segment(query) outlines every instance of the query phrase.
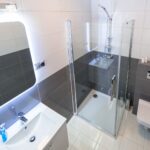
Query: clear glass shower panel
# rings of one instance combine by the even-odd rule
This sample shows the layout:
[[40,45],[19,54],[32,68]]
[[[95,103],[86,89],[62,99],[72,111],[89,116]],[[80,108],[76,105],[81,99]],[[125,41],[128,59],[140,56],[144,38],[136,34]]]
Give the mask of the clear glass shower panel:
[[116,109],[118,89],[118,72],[119,56],[117,50],[112,48],[111,53],[105,52],[104,48],[99,47],[98,44],[102,38],[98,37],[95,37],[97,41],[93,37],[96,30],[99,30],[99,25],[93,24],[91,22],[83,21],[81,25],[77,29],[77,27],[72,20],[71,32],[72,42],[72,48],[70,48],[72,52],[71,56],[73,61],[70,61],[70,65],[71,75],[75,82],[73,84],[75,92],[73,93],[77,96],[74,96],[74,107],[77,111],[76,112],[79,116],[86,120],[98,128],[101,129],[110,134],[115,135],[116,115]]
[[131,20],[124,23],[122,29],[122,38],[120,54],[121,55],[120,59],[119,84],[119,90],[117,106],[116,126],[116,132],[118,132],[119,128],[120,125],[123,117],[123,115],[126,105],[129,105],[130,101],[130,93],[126,92],[128,91],[128,86],[129,76],[131,60],[132,47],[132,43],[134,30],[134,20]]
[[[125,107],[125,103],[127,92],[127,88],[129,68],[130,61],[129,61],[132,44],[131,39],[131,27],[129,22],[123,25],[123,31],[122,28],[119,29],[112,24],[111,29],[111,34],[107,35],[107,28],[108,24],[107,20],[92,20],[96,18],[90,18],[88,14],[84,14],[86,19],[83,19],[83,16],[78,16],[77,20],[71,20],[67,26],[68,32],[67,31],[69,61],[70,75],[72,91],[72,95],[74,112],[80,117],[84,119],[96,127],[116,137],[122,118]],[[123,32],[123,36],[118,36]],[[123,66],[126,65],[126,68]]]

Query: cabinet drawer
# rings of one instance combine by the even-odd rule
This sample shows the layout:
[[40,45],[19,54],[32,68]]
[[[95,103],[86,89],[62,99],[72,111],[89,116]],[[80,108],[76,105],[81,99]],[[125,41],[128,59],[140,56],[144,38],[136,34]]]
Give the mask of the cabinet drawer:
[[51,142],[47,144],[43,150],[54,150],[54,148],[52,142]]
[[51,141],[45,146],[43,150],[67,150],[69,144],[68,143],[68,137],[66,123],[58,130],[58,131]]
[[60,129],[54,137],[51,142],[52,142],[52,143],[54,150],[67,150],[69,144],[68,140],[68,136],[67,131],[66,122]]

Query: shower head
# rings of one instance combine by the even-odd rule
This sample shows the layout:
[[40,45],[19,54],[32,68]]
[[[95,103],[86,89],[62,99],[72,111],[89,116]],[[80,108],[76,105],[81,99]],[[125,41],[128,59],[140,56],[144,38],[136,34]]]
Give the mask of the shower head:
[[103,9],[106,14],[108,18],[108,19],[112,21],[112,18],[107,9],[103,6],[99,4],[98,6],[102,9]]

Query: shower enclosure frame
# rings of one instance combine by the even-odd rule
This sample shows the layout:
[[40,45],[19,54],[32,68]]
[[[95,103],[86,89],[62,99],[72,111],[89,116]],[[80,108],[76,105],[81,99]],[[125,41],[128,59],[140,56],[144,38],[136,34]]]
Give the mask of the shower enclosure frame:
[[[77,99],[76,86],[75,72],[74,67],[74,56],[73,47],[72,30],[72,24],[71,20],[67,20],[65,26],[66,24],[66,38],[67,48],[68,58],[69,66],[68,64],[69,72],[70,72],[69,75],[71,88],[72,100],[73,114],[76,115],[77,115],[85,120],[89,123],[96,127],[97,128],[107,133],[108,134],[114,136],[115,138],[118,134],[121,123],[120,122],[118,129],[117,126],[117,116],[118,114],[117,109],[119,97],[118,98],[119,94],[119,88],[120,70],[121,58],[121,54],[118,54],[118,63],[117,78],[116,95],[116,97],[115,97],[117,101],[116,103],[116,107],[115,112],[116,112],[115,119],[115,129],[114,133],[116,133],[113,135],[107,131],[103,129],[99,126],[94,124],[88,120],[87,120],[84,118],[78,115]],[[130,41],[130,50],[131,52],[132,46],[133,32],[132,30],[132,35]],[[122,116],[121,120],[123,118]],[[123,113],[124,115],[124,112]]]
[[[127,102],[127,98],[130,98],[126,96],[128,95],[127,91],[128,92],[129,76],[131,67],[131,57],[132,55],[133,41],[134,34],[135,20],[133,19],[131,20],[126,21],[126,24],[129,24],[131,21],[131,26],[130,28],[131,30],[129,42],[130,42],[129,45],[129,57],[128,55],[129,60],[127,72],[127,78],[125,90],[125,108],[122,114],[122,115],[118,128],[117,127],[117,118],[118,112],[116,108],[116,126],[115,124],[116,128],[116,132],[115,130],[116,135],[115,135],[116,137],[119,133],[119,131],[121,124],[121,123],[123,119],[123,116],[126,108],[127,110],[129,109],[127,108],[126,107]],[[119,58],[118,71],[118,82],[119,80],[117,88],[118,87],[119,89],[120,80],[119,82],[120,78],[119,75],[121,74],[119,73],[121,70],[120,71],[121,62],[121,58],[122,56],[120,51]],[[117,104],[118,106],[119,98],[119,94],[118,92],[118,96]],[[121,43],[122,45],[122,40]],[[117,90],[118,91],[119,93],[119,90]]]
[[66,42],[67,46],[66,49],[67,47],[68,58],[69,66],[68,64],[69,74],[70,84],[71,90],[72,102],[73,114],[76,115],[77,115],[78,110],[77,105],[76,87],[75,76],[74,66],[73,62],[74,64],[74,58],[73,60],[74,56],[73,47],[72,30],[72,24],[71,20],[66,20],[65,26],[66,30]]

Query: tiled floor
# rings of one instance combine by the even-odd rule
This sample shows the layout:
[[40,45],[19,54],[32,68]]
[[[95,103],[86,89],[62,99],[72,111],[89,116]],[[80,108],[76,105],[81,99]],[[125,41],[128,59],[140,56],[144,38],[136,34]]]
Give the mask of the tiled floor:
[[69,121],[68,125],[69,139],[70,145],[68,150],[150,150],[150,131],[148,131],[141,126],[139,126],[136,120],[136,116],[131,113],[126,111],[124,115],[124,116],[120,130],[117,139],[114,138],[95,128],[82,119],[76,116],[75,116]]

